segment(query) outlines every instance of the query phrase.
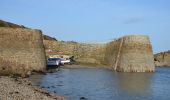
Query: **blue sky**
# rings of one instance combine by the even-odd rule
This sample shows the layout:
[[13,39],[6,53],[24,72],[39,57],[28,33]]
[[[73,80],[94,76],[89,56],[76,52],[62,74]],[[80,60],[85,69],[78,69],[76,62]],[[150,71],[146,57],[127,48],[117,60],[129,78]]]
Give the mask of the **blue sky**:
[[110,41],[115,38],[118,38],[125,35],[134,34],[142,34],[150,36],[151,41],[153,45],[153,49],[154,53],[162,51],[170,50],[169,40],[170,36],[170,0],[1,0],[0,7],[0,19],[19,24],[33,28],[40,29],[46,34],[56,38],[60,40],[65,40],[67,41],[72,40],[80,42],[97,42],[101,43]]

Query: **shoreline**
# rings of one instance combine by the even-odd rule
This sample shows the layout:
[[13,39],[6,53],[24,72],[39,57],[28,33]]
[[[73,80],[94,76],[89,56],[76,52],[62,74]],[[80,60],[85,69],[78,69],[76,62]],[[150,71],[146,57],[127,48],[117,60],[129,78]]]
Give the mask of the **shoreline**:
[[107,69],[112,69],[107,66],[103,65],[95,65],[97,66],[91,65],[85,65],[77,64],[73,64],[71,65],[64,65],[59,68],[62,68],[67,69],[65,68],[72,69],[77,69],[81,68],[79,69],[83,68],[82,69],[86,68],[93,69],[93,68],[100,69],[100,68]]
[[[1,76],[0,74],[0,91],[3,91],[1,92],[0,93],[0,100],[10,100],[8,99],[17,100],[49,100],[66,100],[65,98],[54,93],[49,92],[46,90],[40,87],[33,85],[31,81],[30,81],[28,77],[27,78],[23,78],[18,76]],[[72,65],[65,65],[60,67],[63,68],[74,69],[83,68],[91,68],[89,69],[97,68],[101,69],[99,68],[110,69],[107,66],[99,65],[100,66],[96,65],[97,66],[91,65],[74,64]],[[45,74],[51,72],[45,71],[44,73],[34,72],[30,75],[37,74]],[[55,70],[54,72],[56,72]]]
[[[11,99],[16,100],[48,100],[65,100],[65,98],[54,93],[50,92],[49,92],[43,88],[33,85],[29,78],[15,77],[14,75],[13,77],[9,76],[0,76],[0,100],[7,100]],[[97,66],[91,65],[73,64],[71,65],[65,65],[61,66],[61,68],[66,69],[106,69],[111,70],[111,68],[107,66],[101,65],[95,65]],[[36,72],[31,74],[31,75],[36,74],[45,74],[50,72],[46,71],[45,73],[40,73]],[[161,67],[165,67],[166,66],[161,66]],[[159,68],[161,68],[160,67],[156,67]],[[55,70],[54,72],[56,72]]]
[[4,76],[0,76],[0,100],[2,99],[3,100],[65,100],[65,98],[61,96],[57,96],[56,94],[52,93],[49,92],[39,87],[35,86],[33,86],[31,81],[28,80],[28,78],[14,77]]

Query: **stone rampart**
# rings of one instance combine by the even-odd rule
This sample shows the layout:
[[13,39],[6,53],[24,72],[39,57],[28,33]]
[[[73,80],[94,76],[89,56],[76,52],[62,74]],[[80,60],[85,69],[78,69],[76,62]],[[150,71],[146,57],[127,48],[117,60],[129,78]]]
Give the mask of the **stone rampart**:
[[74,42],[55,41],[45,40],[44,41],[45,46],[46,50],[46,54],[49,55],[57,54],[62,55],[71,55],[75,56],[77,62],[83,63],[100,64],[107,65],[111,66],[114,70],[122,72],[153,72],[155,68],[154,64],[154,60],[153,56],[152,47],[150,42],[149,37],[141,35],[129,35],[131,36],[126,36],[118,39],[106,44],[86,44]]
[[5,28],[1,27],[0,30],[0,74],[19,74],[23,75],[28,73],[31,71],[43,71],[46,67],[46,63],[44,47],[42,39],[42,35],[41,31],[37,30],[28,29],[18,28]]
[[152,51],[152,47],[150,42],[149,37],[141,35],[129,35],[131,36],[126,36],[112,42],[108,43],[108,44],[106,47],[106,53],[105,57],[106,63],[108,63],[114,70],[122,72],[152,72],[155,70],[154,59],[153,53]]
[[73,55],[75,59],[78,63],[85,64],[103,64],[105,52],[104,53],[105,48],[105,44],[90,44],[82,43],[72,42],[60,41],[48,40],[44,40],[44,43],[46,51],[47,56],[50,55]]

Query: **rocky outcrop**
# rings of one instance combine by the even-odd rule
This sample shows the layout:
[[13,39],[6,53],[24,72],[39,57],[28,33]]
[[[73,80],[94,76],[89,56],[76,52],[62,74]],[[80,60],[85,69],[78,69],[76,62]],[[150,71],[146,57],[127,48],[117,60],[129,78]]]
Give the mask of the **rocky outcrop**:
[[[15,28],[22,28],[31,29],[27,27],[24,27],[26,26],[16,24],[9,22],[1,20],[0,21],[0,27],[4,27]],[[43,35],[43,39],[46,40],[56,40],[56,41],[58,40],[47,35]]]
[[43,35],[43,40],[47,40],[56,41],[58,40],[55,38],[53,38],[47,35]]
[[154,59],[152,49],[152,47],[148,37],[147,36],[137,35],[132,35],[130,36],[126,36],[114,41],[109,43],[106,47],[106,52],[105,59],[106,61],[114,70],[122,72],[153,72],[155,69],[154,63]]
[[17,28],[27,28],[25,26],[21,25],[19,25],[12,23],[1,20],[0,21],[0,27],[4,27]]
[[37,30],[28,29],[22,28],[12,28],[0,27],[0,74],[4,74],[7,75],[12,74],[16,74],[23,75],[30,74],[31,71],[43,71],[46,67],[46,62],[44,48],[43,42],[42,35],[41,31]]
[[154,55],[155,66],[170,66],[170,51],[168,51],[164,52],[158,53]]

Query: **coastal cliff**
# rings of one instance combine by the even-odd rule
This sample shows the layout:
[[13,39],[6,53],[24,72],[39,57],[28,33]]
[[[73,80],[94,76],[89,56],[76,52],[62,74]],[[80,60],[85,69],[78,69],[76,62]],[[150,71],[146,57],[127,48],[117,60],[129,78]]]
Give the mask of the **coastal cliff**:
[[154,55],[155,66],[170,66],[170,51],[168,51],[164,52],[158,53]]

